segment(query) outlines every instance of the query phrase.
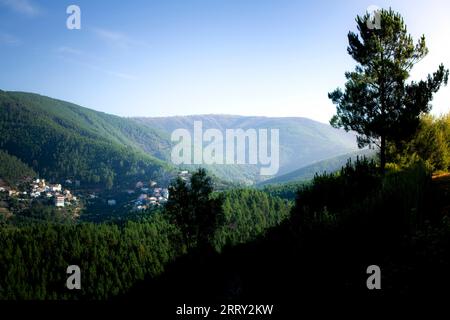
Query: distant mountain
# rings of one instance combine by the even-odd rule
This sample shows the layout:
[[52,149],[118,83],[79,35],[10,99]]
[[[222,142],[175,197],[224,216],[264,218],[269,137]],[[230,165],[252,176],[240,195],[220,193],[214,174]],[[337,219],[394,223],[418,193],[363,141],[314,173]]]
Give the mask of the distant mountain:
[[[136,122],[150,128],[165,132],[168,137],[175,130],[181,128],[188,129],[193,136],[194,121],[202,121],[203,129],[216,128],[223,132],[227,129],[236,129],[241,128],[245,130],[252,128],[257,130],[262,129],[279,129],[280,135],[280,167],[278,175],[282,175],[318,161],[327,159],[357,150],[356,139],[354,134],[333,128],[329,125],[305,118],[283,117],[258,117],[223,115],[196,115],[192,116],[161,117],[155,118],[133,118]],[[216,165],[207,167],[217,175],[224,178],[246,182],[256,182],[261,180],[258,167],[254,165]]]
[[81,180],[85,184],[110,187],[132,183],[136,179],[149,178],[168,169],[168,165],[159,159],[166,157],[170,149],[169,139],[149,126],[143,126],[131,120],[95,111],[66,102],[30,93],[0,91],[0,148],[18,158],[43,176],[55,180],[68,178]]
[[319,161],[294,171],[264,181],[258,184],[258,186],[264,186],[272,184],[282,184],[294,182],[299,182],[309,180],[313,178],[316,173],[320,174],[325,172],[330,173],[334,172],[338,170],[343,167],[350,158],[353,162],[358,157],[362,157],[364,156],[369,158],[375,156],[375,151],[370,149],[364,149],[357,151],[342,155],[325,160]]
[[[192,132],[195,119],[203,122],[203,129],[215,128],[223,132],[227,129],[280,129],[280,167],[278,175],[282,175],[318,161],[355,151],[357,149],[355,135],[306,118],[281,118],[215,115],[150,118],[124,118],[96,111],[67,102],[31,93],[0,91],[0,149],[17,158],[41,175],[56,181],[68,178],[80,180],[86,185],[112,187],[132,184],[138,179],[149,179],[153,177],[168,177],[167,172],[172,172],[175,168],[171,162],[170,155],[173,144],[170,140],[171,133],[177,128],[184,128]],[[212,165],[204,166],[221,179],[238,183],[253,184],[271,177],[260,176],[258,165]]]

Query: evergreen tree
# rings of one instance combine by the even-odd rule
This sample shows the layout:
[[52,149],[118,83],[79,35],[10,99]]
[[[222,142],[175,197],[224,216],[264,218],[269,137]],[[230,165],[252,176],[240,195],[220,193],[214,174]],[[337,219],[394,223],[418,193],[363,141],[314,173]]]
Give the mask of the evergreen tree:
[[221,224],[223,220],[223,210],[222,206],[224,199],[222,194],[213,194],[214,188],[213,182],[204,169],[200,169],[192,175],[189,184],[179,177],[173,182],[169,188],[170,197],[166,206],[166,212],[170,220],[179,227],[183,234],[187,245],[191,247],[195,245],[203,246],[211,242],[216,230]]
[[375,14],[379,17],[379,28],[374,27],[369,14],[362,16],[357,16],[356,20],[359,33],[349,32],[348,37],[349,45],[347,51],[357,63],[355,71],[345,73],[347,81],[344,92],[339,88],[329,94],[329,97],[337,107],[337,113],[329,122],[335,127],[342,127],[346,130],[355,130],[358,134],[358,144],[361,148],[372,143],[380,147],[380,164],[383,171],[386,163],[386,141],[396,142],[414,134],[419,122],[419,116],[430,111],[433,94],[437,92],[442,84],[447,84],[449,71],[441,64],[437,70],[425,80],[407,83],[410,72],[414,65],[426,56],[428,51],[423,35],[416,44],[408,33],[403,18],[390,9],[377,11]]

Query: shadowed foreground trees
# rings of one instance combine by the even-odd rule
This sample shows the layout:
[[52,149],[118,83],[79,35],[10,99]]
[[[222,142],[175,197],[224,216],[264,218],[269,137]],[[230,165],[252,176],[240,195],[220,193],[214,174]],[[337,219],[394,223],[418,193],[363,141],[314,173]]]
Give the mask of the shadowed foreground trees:
[[205,169],[199,169],[197,172],[193,173],[189,183],[178,177],[169,187],[169,198],[165,210],[170,222],[176,225],[181,231],[185,242],[190,249],[196,245],[203,247],[211,243],[216,230],[223,222],[223,210],[222,206],[224,199],[222,194],[213,194],[214,188],[212,178],[207,175]]
[[[349,164],[337,173],[317,176],[311,184],[301,188],[291,216],[253,241],[230,247],[225,247],[220,254],[214,253],[201,259],[193,253],[169,264],[163,276],[146,283],[142,283],[123,298],[129,300],[164,301],[166,305],[179,305],[186,303],[220,304],[225,303],[275,303],[278,309],[297,311],[312,302],[322,306],[335,302],[355,303],[364,298],[372,306],[382,299],[394,299],[398,297],[426,297],[437,296],[446,291],[450,283],[448,268],[450,264],[450,220],[443,210],[448,206],[448,194],[442,186],[437,188],[424,164],[419,162],[399,172],[388,171],[382,176],[374,163],[363,159]],[[367,267],[374,264],[381,268],[382,290],[367,290]]]
[[[179,231],[156,214],[148,223],[127,222],[123,227],[104,224],[82,224],[78,225],[49,223],[45,224],[35,224],[19,228],[11,227],[0,227],[0,299],[13,300],[59,300],[63,299],[86,300],[106,299],[129,290],[131,286],[146,276],[156,276],[162,272],[165,264],[181,254]],[[65,286],[67,277],[66,268],[70,265],[78,265],[81,270],[81,290],[68,290]]]

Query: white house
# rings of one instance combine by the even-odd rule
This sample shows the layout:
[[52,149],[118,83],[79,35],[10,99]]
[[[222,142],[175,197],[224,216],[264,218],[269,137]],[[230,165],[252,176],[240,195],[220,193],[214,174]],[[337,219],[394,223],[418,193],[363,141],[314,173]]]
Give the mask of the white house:
[[65,199],[64,196],[56,196],[55,199],[55,206],[58,207],[64,207],[65,203]]

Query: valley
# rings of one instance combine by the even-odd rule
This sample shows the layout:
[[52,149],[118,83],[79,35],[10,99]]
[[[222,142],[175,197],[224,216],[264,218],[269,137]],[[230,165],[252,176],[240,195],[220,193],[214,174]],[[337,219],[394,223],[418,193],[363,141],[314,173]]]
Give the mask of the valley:
[[385,9],[354,2],[294,1],[133,1],[81,1],[72,5],[40,0],[0,0],[0,309],[19,318],[19,312],[43,309],[45,318],[54,313],[96,317],[90,309],[101,309],[98,318],[105,319],[105,312],[155,319],[242,318],[252,315],[262,319],[302,319],[309,308],[316,319],[328,310],[334,318],[342,307],[347,315],[357,306],[369,307],[358,315],[359,319],[388,303],[390,307],[405,299],[404,311],[434,302],[428,313],[447,300],[450,284],[450,147],[449,68],[450,61],[448,3],[403,3],[394,0]]
[[[147,179],[156,178],[165,182],[170,181],[170,173],[176,171],[176,167],[170,160],[171,149],[174,144],[170,139],[171,133],[177,129],[185,129],[193,135],[193,121],[202,121],[205,130],[215,128],[224,132],[228,129],[252,129],[278,128],[280,137],[280,166],[278,175],[284,174],[317,161],[341,155],[357,150],[354,135],[308,119],[300,118],[274,118],[209,115],[199,116],[156,118],[122,118],[88,109],[66,102],[28,93],[0,91],[0,118],[2,139],[0,143],[0,150],[4,150],[17,157],[42,175],[54,179],[68,178],[82,181],[83,185],[101,185],[109,189],[114,187],[131,186],[137,178]],[[251,185],[262,179],[257,165],[251,164],[246,165],[237,164],[228,166],[214,165],[205,165],[214,175],[223,180]],[[195,169],[198,165],[186,165],[186,169]]]

